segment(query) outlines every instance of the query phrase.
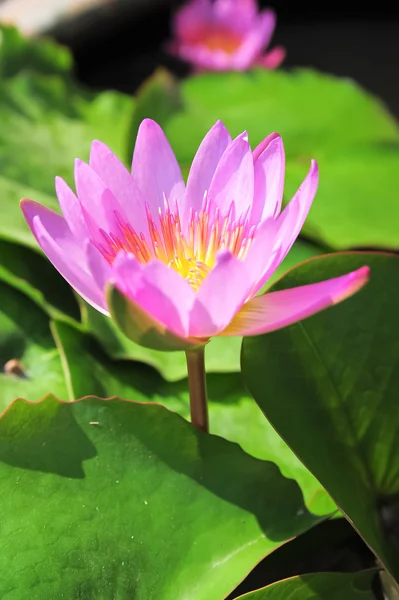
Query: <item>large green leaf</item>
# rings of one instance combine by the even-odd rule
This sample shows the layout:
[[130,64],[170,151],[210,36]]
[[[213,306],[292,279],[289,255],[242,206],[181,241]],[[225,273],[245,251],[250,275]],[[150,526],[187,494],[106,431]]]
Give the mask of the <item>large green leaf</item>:
[[374,600],[375,596],[371,587],[372,580],[376,573],[373,569],[368,571],[353,573],[319,573],[303,575],[277,582],[259,590],[240,596],[241,600],[289,600],[332,600],[337,600],[341,598],[344,600]]
[[222,119],[234,136],[247,129],[252,145],[258,144],[270,131],[278,131],[283,136],[287,155],[286,200],[291,197],[305,175],[312,157],[318,160],[320,168],[320,183],[318,193],[304,230],[308,235],[336,249],[365,246],[399,247],[399,213],[397,209],[397,190],[399,186],[399,129],[394,119],[377,99],[364,91],[352,80],[333,77],[310,70],[301,70],[288,72],[259,70],[247,73],[208,74],[189,78],[181,84],[181,92],[184,109],[173,114],[166,123],[165,130],[186,173],[202,137],[217,119]]
[[157,405],[145,405],[114,399],[106,401],[93,397],[74,403],[60,403],[52,396],[39,403],[31,404],[21,400],[15,402],[0,419],[1,545],[1,597],[9,600],[71,598],[122,600],[189,598],[193,600],[220,600],[240,581],[255,562],[286,540],[311,527],[316,520],[304,507],[300,491],[295,482],[284,478],[274,464],[250,457],[235,444],[198,431],[178,416]]
[[[66,378],[70,384],[74,399],[90,394],[108,397],[115,395],[137,401],[150,401],[159,403],[189,419],[188,379],[168,383],[156,372],[144,365],[130,361],[113,361],[97,347],[94,339],[66,323],[54,322],[53,329],[58,347],[63,358]],[[265,420],[260,410],[246,390],[238,373],[212,374],[208,376],[208,388],[211,431],[229,440],[239,443],[244,450],[255,457],[276,462],[284,475],[295,479],[301,487],[307,504],[316,514],[325,514],[334,510],[335,506],[319,483],[301,463]]]
[[48,77],[35,74],[21,74],[0,85],[0,117],[2,124],[0,132],[0,160],[1,164],[0,191],[2,202],[2,217],[0,223],[0,237],[32,246],[37,245],[23,219],[19,206],[20,197],[30,197],[58,211],[54,188],[54,176],[59,175],[72,182],[74,158],[88,159],[92,139],[98,138],[105,142],[119,155],[123,155],[126,149],[128,126],[134,102],[128,97],[114,92],[105,92],[95,95],[79,91],[74,84],[60,77]]
[[9,78],[17,74],[22,71],[32,71],[49,75],[55,74],[65,76],[69,76],[72,65],[72,59],[70,53],[67,49],[55,43],[49,39],[30,39],[24,38],[16,28],[4,25],[0,25],[0,43],[1,47],[0,58],[0,80]]
[[273,426],[326,488],[383,563],[398,579],[399,575],[398,539],[395,530],[398,516],[399,476],[399,412],[397,408],[397,391],[399,387],[399,313],[397,303],[399,288],[399,257],[394,255],[365,253],[344,253],[311,260],[293,269],[273,289],[288,288],[336,276],[367,264],[371,267],[371,278],[364,290],[341,304],[290,327],[267,335],[244,339],[242,355],[243,374],[245,383]]
[[[0,281],[0,364],[1,368],[0,377],[0,412],[5,409],[17,396],[29,396],[30,400],[38,401],[47,393],[52,392],[67,400],[69,394],[59,354],[50,331],[49,318],[42,309],[20,292]],[[13,359],[17,361],[16,368],[3,372],[3,366]]]
[[[186,376],[186,364],[184,352],[162,352],[139,346],[130,340],[114,325],[113,321],[103,315],[81,300],[82,314],[82,319],[85,329],[92,332],[104,348],[113,358],[122,359],[131,359],[144,362],[156,368],[168,381],[175,381]],[[240,372],[239,358],[242,338],[215,337],[207,347],[206,368],[209,373],[218,372]],[[315,245],[298,239],[282,264],[272,276],[267,285],[276,280],[286,271],[300,262],[323,252],[323,250]]]

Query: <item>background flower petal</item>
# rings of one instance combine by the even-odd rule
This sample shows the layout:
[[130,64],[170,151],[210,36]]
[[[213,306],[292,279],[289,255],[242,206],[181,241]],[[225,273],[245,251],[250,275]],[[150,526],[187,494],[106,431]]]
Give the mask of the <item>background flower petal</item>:
[[345,275],[318,283],[280,291],[268,293],[255,297],[242,307],[241,311],[237,314],[230,324],[220,335],[225,336],[245,336],[262,334],[276,330],[304,319],[330,306],[338,303],[354,294],[369,280],[369,268],[365,266],[355,271]]
[[242,45],[239,48],[234,54],[232,58],[232,63],[235,69],[240,70],[244,70],[256,62],[263,49],[269,45],[275,27],[276,19],[275,12],[269,9],[261,12],[254,27],[248,34]]
[[205,27],[212,18],[213,13],[211,0],[192,0],[186,3],[178,10],[174,16],[172,24],[174,35],[178,40],[184,42],[197,41],[198,39],[199,28]]
[[222,24],[227,28],[238,33],[245,33],[254,25],[257,15],[258,9],[256,0],[215,0],[213,7],[214,18],[218,23]]
[[287,54],[286,49],[282,46],[276,46],[268,52],[259,58],[256,64],[263,67],[267,69],[274,69],[280,66],[284,60]]

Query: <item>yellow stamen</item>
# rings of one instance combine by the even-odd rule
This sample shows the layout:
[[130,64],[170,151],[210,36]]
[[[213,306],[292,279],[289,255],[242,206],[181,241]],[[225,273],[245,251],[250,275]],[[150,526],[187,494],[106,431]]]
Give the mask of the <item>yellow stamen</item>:
[[101,231],[105,243],[96,245],[110,264],[112,263],[119,251],[123,250],[134,255],[137,260],[143,264],[155,259],[160,260],[177,272],[189,282],[196,292],[214,266],[218,251],[225,249],[241,260],[245,259],[254,235],[255,227],[250,227],[248,210],[236,220],[234,203],[231,204],[225,217],[221,217],[219,208],[212,213],[210,206],[205,197],[202,209],[198,212],[190,212],[185,234],[182,229],[178,208],[172,212],[166,199],[164,209],[158,210],[158,225],[154,220],[147,204],[146,213],[148,224],[148,234],[137,233],[130,224],[126,224],[117,214],[119,231],[115,234]]

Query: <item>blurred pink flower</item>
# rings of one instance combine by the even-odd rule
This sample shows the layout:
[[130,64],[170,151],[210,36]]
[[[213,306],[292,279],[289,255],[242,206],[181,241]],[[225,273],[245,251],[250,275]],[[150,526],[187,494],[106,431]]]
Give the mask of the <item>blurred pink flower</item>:
[[199,70],[223,71],[230,70],[243,71],[257,65],[270,69],[278,67],[285,58],[285,49],[280,46],[267,53],[262,53],[270,42],[275,26],[276,16],[271,9],[258,12],[256,0],[189,0],[175,15],[173,21],[173,34],[174,38],[169,47],[170,52],[191,63]]
[[344,299],[358,290],[368,279],[368,267],[331,280],[287,290],[255,296],[284,259],[298,235],[310,208],[318,183],[318,166],[313,160],[306,178],[289,204],[281,211],[285,166],[284,148],[280,136],[273,132],[252,152],[245,132],[232,140],[225,126],[219,120],[207,133],[196,154],[185,186],[174,154],[161,128],[147,118],[140,126],[135,147],[131,174],[105,145],[97,141],[92,144],[89,165],[77,159],[75,167],[76,195],[61,178],[56,178],[56,189],[63,216],[31,200],[21,201],[24,216],[43,251],[72,287],[89,303],[104,314],[108,314],[106,288],[111,282],[128,300],[134,340],[150,347],[166,350],[188,349],[206,343],[212,336],[255,335],[275,330],[300,320]]

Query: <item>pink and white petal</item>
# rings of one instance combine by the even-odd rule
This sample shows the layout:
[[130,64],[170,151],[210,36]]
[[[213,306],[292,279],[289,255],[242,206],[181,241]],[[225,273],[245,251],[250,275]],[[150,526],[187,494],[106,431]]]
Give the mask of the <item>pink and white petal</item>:
[[118,289],[137,304],[144,311],[154,319],[159,322],[169,331],[179,337],[186,338],[189,333],[189,315],[195,300],[195,293],[187,281],[176,272],[160,261],[152,261],[144,265],[139,264],[133,256],[124,252],[119,252],[113,264],[113,280]]
[[90,234],[85,220],[84,218],[79,200],[71,189],[62,178],[56,176],[55,183],[55,187],[60,207],[71,231],[77,240],[83,240],[89,238]]
[[316,192],[318,181],[318,169],[316,161],[312,161],[311,167],[304,181],[291,201],[277,219],[268,219],[258,227],[252,244],[245,258],[245,262],[253,278],[257,280],[251,293],[252,297],[259,291],[283,261],[296,239],[306,218]]
[[345,275],[318,283],[280,291],[268,293],[256,297],[249,301],[234,318],[230,324],[220,335],[225,336],[242,336],[258,335],[277,330],[302,320],[328,307],[338,303],[351,296],[363,287],[369,278],[369,268],[365,266],[355,271]]
[[247,37],[237,51],[233,54],[233,60],[234,68],[238,70],[244,70],[253,64],[259,56],[264,48],[266,48],[269,44],[275,27],[276,19],[275,12],[271,10],[267,10],[260,13],[256,24],[250,32],[248,32]]
[[91,241],[87,241],[85,245],[85,251],[88,267],[91,274],[99,289],[105,291],[106,284],[112,279],[112,265],[106,260],[98,249],[94,245]]
[[198,42],[200,30],[211,22],[213,13],[211,0],[191,0],[191,1],[183,5],[175,14],[172,21],[172,26],[174,37],[181,41],[190,43],[192,41]]
[[172,149],[164,133],[158,124],[150,119],[144,119],[139,127],[132,162],[132,175],[148,205],[155,221],[159,212],[159,208],[163,208],[165,195],[172,209],[176,203],[180,206],[184,198],[185,187],[179,166]]
[[183,224],[188,218],[191,210],[194,212],[200,211],[202,206],[205,194],[209,189],[210,184],[214,175],[219,162],[226,149],[232,141],[229,133],[227,129],[221,121],[217,121],[215,125],[208,132],[201,143],[195,156],[188,176],[184,206],[184,211]]
[[266,138],[267,142],[259,154],[259,149],[263,143],[256,148],[253,154],[257,157],[254,163],[254,202],[251,214],[251,224],[256,224],[270,217],[274,218],[280,213],[283,196],[285,168],[285,155],[283,143],[281,137],[274,133]]
[[257,16],[258,7],[257,6],[256,0],[215,0],[213,7],[213,11],[214,17],[217,23],[222,25],[228,30],[239,33],[244,33],[250,29],[254,24]]
[[190,317],[189,335],[193,338],[208,338],[216,335],[225,328],[242,306],[247,298],[251,284],[244,263],[227,251],[221,251],[218,256],[215,266],[200,286]]
[[96,172],[89,165],[78,159],[75,162],[75,178],[77,193],[82,209],[83,214],[92,238],[99,244],[105,243],[101,230],[107,233],[118,235],[120,232],[121,223],[127,223],[127,218],[121,205]]
[[145,208],[145,200],[141,193],[139,188],[129,171],[108,147],[100,141],[95,140],[92,144],[90,155],[90,166],[98,175],[105,185],[111,192],[123,209],[126,216],[130,224],[136,231],[146,233],[148,232],[148,225]]
[[286,56],[286,49],[282,46],[277,46],[262,56],[257,60],[256,64],[270,70],[275,69],[281,65],[284,60]]
[[251,245],[243,261],[251,282],[251,289],[249,293],[249,297],[254,296],[262,286],[265,277],[269,278],[276,268],[276,264],[281,264],[279,259],[281,252],[281,239],[279,223],[274,218],[269,218],[262,222],[258,227]]
[[196,66],[196,72],[207,71],[223,71],[233,69],[232,59],[232,55],[220,50],[211,50],[205,46],[198,44],[200,43],[192,44],[185,43],[179,45],[177,55],[182,59]]
[[41,228],[45,228],[49,236],[53,238],[56,244],[63,248],[65,253],[71,261],[79,264],[84,268],[86,264],[82,241],[81,239],[76,239],[73,234],[65,218],[58,213],[35,201],[28,199],[23,199],[20,204],[24,217],[28,224],[33,234],[37,240],[36,230],[37,216],[40,220]]
[[95,308],[104,314],[108,314],[103,291],[97,285],[89,271],[84,253],[84,248],[80,242],[74,238],[64,218],[56,213],[32,201],[24,200],[21,204],[24,215],[40,247],[54,266],[79,295]]
[[253,201],[254,181],[254,167],[252,153],[248,141],[247,133],[244,132],[233,140],[221,157],[209,187],[208,197],[213,206],[218,207],[222,217],[228,213],[230,206],[234,201],[236,215],[241,215],[250,207]]
[[310,169],[304,180],[300,186],[297,192],[278,218],[278,222],[280,227],[279,233],[281,241],[282,255],[282,260],[285,258],[299,234],[307,217],[317,191],[318,183],[318,166],[316,161],[312,159]]

